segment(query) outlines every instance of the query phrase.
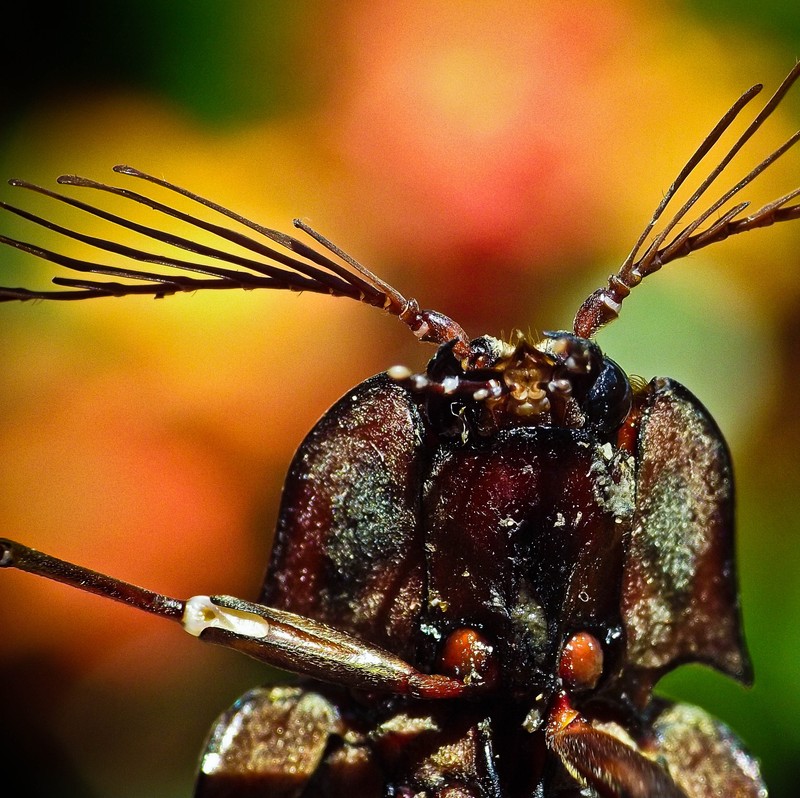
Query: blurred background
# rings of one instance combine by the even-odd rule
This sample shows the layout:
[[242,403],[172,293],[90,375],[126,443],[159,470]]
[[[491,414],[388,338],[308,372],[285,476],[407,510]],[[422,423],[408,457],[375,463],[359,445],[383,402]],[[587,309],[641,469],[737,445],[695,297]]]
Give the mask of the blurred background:
[[[59,173],[76,173],[138,190],[142,185],[110,170],[126,162],[203,194],[263,224],[291,232],[292,217],[303,217],[407,295],[454,317],[472,334],[567,328],[580,302],[618,266],[686,158],[736,97],[756,81],[772,92],[800,54],[800,5],[794,2],[628,2],[548,3],[406,2],[141,2],[117,5],[96,0],[41,10],[24,5],[4,30],[0,173],[52,186]],[[0,311],[0,530],[58,556],[179,597],[212,592],[256,597],[266,567],[281,485],[294,450],[319,416],[355,383],[398,362],[420,370],[430,355],[396,320],[347,300],[262,292],[6,305]],[[662,693],[700,704],[734,727],[760,759],[772,796],[794,796],[800,779],[800,514],[799,414],[800,222],[730,240],[669,266],[634,292],[619,321],[597,340],[630,374],[676,377],[706,403],[727,435],[737,468],[741,602],[757,683],[749,690],[701,667],[683,667],[662,682]],[[5,572],[0,576],[0,731],[5,773],[22,773],[23,795],[174,798],[190,795],[197,759],[212,720],[243,691],[272,677],[265,669],[230,652],[202,646],[172,625],[27,575]],[[796,90],[729,170],[728,187],[799,126],[800,100]],[[0,198],[92,233],[132,243],[136,237],[24,189],[4,186]],[[0,252],[0,284],[43,288],[58,270],[10,248]],[[790,153],[747,192],[755,207],[800,185],[800,159]],[[86,248],[4,213],[0,233],[95,258]],[[148,222],[153,212],[79,188],[69,193]]]

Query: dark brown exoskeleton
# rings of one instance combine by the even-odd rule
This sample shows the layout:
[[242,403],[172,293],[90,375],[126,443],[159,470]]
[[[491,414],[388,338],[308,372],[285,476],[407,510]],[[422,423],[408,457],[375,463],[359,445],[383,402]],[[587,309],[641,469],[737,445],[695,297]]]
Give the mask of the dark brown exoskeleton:
[[230,288],[314,291],[356,299],[398,316],[420,339],[439,346],[424,375],[396,367],[353,388],[310,432],[295,456],[285,484],[272,558],[259,604],[225,596],[173,599],[76,566],[13,542],[2,541],[0,564],[60,580],[181,622],[188,632],[307,677],[298,686],[254,688],[215,722],[201,760],[196,796],[328,796],[472,798],[587,796],[690,798],[766,795],[757,764],[729,730],[699,708],[653,699],[653,684],[678,664],[700,661],[746,683],[752,675],[741,632],[734,559],[733,481],[728,450],[715,421],[689,391],[669,378],[635,386],[591,339],[613,317],[632,288],[667,262],[731,235],[800,216],[798,189],[749,215],[732,198],[800,138],[797,133],[685,227],[681,222],[800,75],[799,64],[700,186],[659,232],[653,232],[676,191],[761,87],[747,91],[719,122],[678,176],[620,270],[580,307],[571,332],[548,333],[538,342],[516,334],[509,343],[487,336],[471,340],[455,322],[406,299],[308,227],[295,223],[329,251],[327,255],[288,235],[261,227],[183,189],[125,166],[115,170],[177,192],[257,232],[261,239],[186,214],[137,192],[68,175],[58,182],[117,194],[220,236],[246,253],[235,255],[139,224],[38,186],[11,181],[150,237],[228,265],[210,266],[155,254],[71,231],[3,202],[4,209],[116,255],[198,274],[192,277],[81,261],[4,236],[2,242],[73,270],[121,278],[124,282],[59,277],[59,290],[0,289],[0,300],[75,299]]

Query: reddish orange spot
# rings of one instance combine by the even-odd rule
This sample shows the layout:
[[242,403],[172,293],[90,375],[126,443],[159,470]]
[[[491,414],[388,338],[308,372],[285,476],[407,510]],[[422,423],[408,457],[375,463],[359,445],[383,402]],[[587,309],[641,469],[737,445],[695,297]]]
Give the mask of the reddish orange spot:
[[440,667],[444,674],[461,680],[464,684],[476,686],[490,686],[495,683],[499,674],[499,668],[493,646],[475,630],[470,628],[462,628],[451,633],[445,642],[440,659]]
[[562,650],[559,666],[559,675],[567,687],[574,690],[583,690],[595,687],[602,673],[603,667],[603,651],[600,643],[594,636],[587,632],[578,632],[569,638]]

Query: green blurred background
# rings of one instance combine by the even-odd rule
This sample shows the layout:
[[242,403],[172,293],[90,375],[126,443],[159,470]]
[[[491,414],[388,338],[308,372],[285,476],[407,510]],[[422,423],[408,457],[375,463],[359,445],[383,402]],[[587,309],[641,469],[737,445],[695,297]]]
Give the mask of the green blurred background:
[[[124,161],[205,194],[264,224],[290,230],[292,217],[301,215],[407,294],[454,317],[472,334],[568,327],[579,302],[617,266],[688,154],[742,90],[760,80],[771,93],[800,52],[799,4],[595,2],[577,4],[425,2],[142,2],[115,5],[99,0],[44,9],[28,4],[4,28],[0,174],[51,184],[59,173],[74,172],[129,187],[109,169]],[[397,362],[421,369],[428,355],[396,321],[348,301],[257,293],[4,306],[0,315],[0,529],[31,545],[176,596],[220,592],[255,597],[266,565],[279,492],[292,453],[313,423],[348,387]],[[747,690],[701,667],[683,667],[664,680],[661,691],[702,705],[733,726],[760,759],[772,796],[795,796],[800,778],[800,526],[798,505],[800,223],[733,239],[666,268],[628,299],[621,321],[599,335],[600,344],[632,374],[673,376],[707,403],[730,440],[738,476],[741,593],[757,684]],[[0,723],[4,773],[21,772],[26,796],[188,796],[198,755],[211,720],[247,688],[271,677],[258,665],[200,645],[169,625],[25,575],[5,572],[0,580]],[[800,97],[792,96],[746,150],[732,182],[799,126]],[[10,249],[2,253],[0,285],[45,286],[53,270]],[[800,159],[789,154],[748,195],[756,205],[800,185]],[[112,235],[102,224],[8,186],[0,196],[101,235]],[[0,232],[49,244],[57,237],[5,215]],[[148,220],[146,212],[106,199],[104,205]],[[61,242],[62,252],[89,254],[76,243]]]

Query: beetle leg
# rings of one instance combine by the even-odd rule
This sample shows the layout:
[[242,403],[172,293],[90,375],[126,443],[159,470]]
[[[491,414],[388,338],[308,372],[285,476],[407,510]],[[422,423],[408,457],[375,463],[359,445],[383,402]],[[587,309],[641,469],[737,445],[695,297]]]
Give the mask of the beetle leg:
[[766,798],[767,793],[757,762],[728,728],[701,709],[690,705],[662,702],[648,723],[649,729],[640,741],[626,741],[589,721],[573,709],[566,694],[562,694],[556,701],[549,720],[546,734],[549,747],[556,752],[571,775],[594,789],[602,796],[610,798],[644,798],[657,795],[661,798],[715,798],[723,795],[727,798]]
[[566,694],[561,694],[557,699],[549,719],[546,735],[548,745],[560,758],[565,767],[576,780],[591,787],[604,798],[696,798],[686,794],[675,783],[666,770],[634,748],[608,732],[594,727],[572,707]]
[[246,654],[270,665],[347,687],[375,690],[421,698],[451,698],[462,694],[469,688],[459,681],[442,675],[423,673],[389,651],[327,625],[291,612],[248,602],[228,596],[197,596],[185,601],[165,596],[56,558],[13,541],[0,538],[0,567],[12,567],[70,585],[180,623],[186,631],[205,641],[220,644]]
[[422,673],[401,658],[384,649],[328,625],[291,612],[248,602],[228,596],[198,596],[189,600],[183,622],[184,628],[204,641],[229,647],[276,667],[314,677],[327,682],[358,689],[375,690],[430,699],[457,697],[469,689],[464,683],[443,675]]

